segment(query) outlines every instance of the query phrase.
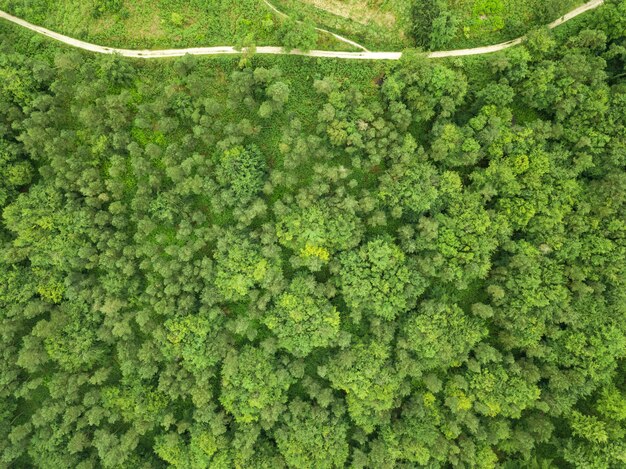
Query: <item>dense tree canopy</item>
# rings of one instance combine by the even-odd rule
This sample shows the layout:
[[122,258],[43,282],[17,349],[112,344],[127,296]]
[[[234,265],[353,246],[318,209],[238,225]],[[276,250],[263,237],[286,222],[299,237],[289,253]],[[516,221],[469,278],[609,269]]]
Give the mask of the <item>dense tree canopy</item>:
[[315,347],[327,347],[335,342],[340,330],[340,315],[336,308],[324,296],[321,288],[312,277],[295,276],[287,290],[278,296],[274,308],[264,317],[263,321],[268,328],[276,334],[279,346],[284,348],[297,357],[303,357],[309,354]]
[[234,59],[193,59],[149,63],[79,54],[40,41],[1,25],[0,63],[0,467],[89,468],[269,468],[548,467],[621,468],[626,461],[626,3],[611,1],[562,33],[534,32],[525,44],[498,55],[443,62],[410,51],[396,64],[351,64],[298,57]]
[[414,307],[417,299],[424,289],[424,282],[412,266],[408,265],[404,253],[398,246],[382,238],[376,238],[364,245],[357,251],[349,251],[343,255],[338,275],[341,291],[345,302],[351,311],[360,318],[363,313],[369,313],[390,320]]

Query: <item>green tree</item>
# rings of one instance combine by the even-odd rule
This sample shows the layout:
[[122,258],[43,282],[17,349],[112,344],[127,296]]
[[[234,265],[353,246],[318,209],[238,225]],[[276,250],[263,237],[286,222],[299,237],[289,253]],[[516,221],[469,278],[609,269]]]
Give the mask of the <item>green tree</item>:
[[300,468],[337,468],[345,466],[349,453],[348,438],[348,427],[341,415],[336,415],[330,410],[296,399],[290,403],[288,412],[285,413],[282,424],[276,429],[276,442],[289,467]]
[[236,146],[218,154],[217,159],[216,176],[217,180],[224,190],[232,192],[232,203],[235,205],[240,205],[248,203],[263,187],[266,168],[266,161],[257,146],[250,145],[246,147],[240,146]]
[[338,282],[344,299],[354,317],[360,318],[364,314],[370,314],[391,320],[411,309],[416,303],[417,299],[425,289],[426,283],[417,273],[415,268],[406,257],[402,250],[388,239],[378,238],[369,242],[356,251],[349,251],[341,256],[341,268],[339,272]]
[[438,175],[434,167],[425,161],[424,151],[418,151],[417,154],[403,153],[401,159],[394,164],[380,179],[379,196],[383,201],[391,207],[392,211],[396,210],[396,215],[409,214],[420,214],[430,209],[438,196],[437,185]]
[[222,372],[220,401],[226,410],[233,415],[236,421],[242,423],[259,422],[273,424],[285,410],[285,404],[288,398],[287,392],[293,380],[289,373],[272,354],[251,346],[244,346],[237,352],[232,352],[227,355],[223,363]]
[[309,354],[314,348],[331,346],[338,336],[340,325],[340,317],[339,313],[324,296],[320,285],[317,285],[313,278],[299,275],[291,281],[289,288],[275,300],[275,305],[264,318],[263,321],[278,338],[278,345],[298,357],[303,357]]
[[228,231],[224,236],[219,239],[214,256],[216,268],[215,272],[215,286],[220,294],[228,301],[236,301],[244,299],[254,287],[263,283],[269,277],[270,269],[269,260],[262,256],[258,247],[248,240]]
[[402,393],[402,378],[391,363],[391,354],[388,346],[375,341],[353,343],[349,349],[342,351],[328,361],[328,364],[318,368],[318,374],[330,380],[332,387],[345,392],[349,415],[356,424],[364,431],[369,434],[378,426],[386,422]]
[[337,252],[349,249],[359,244],[363,230],[362,223],[350,207],[343,207],[323,201],[317,204],[301,209],[294,210],[282,217],[276,225],[276,234],[279,242],[295,252],[303,264],[313,270],[319,270],[321,266],[329,262]]
[[568,416],[568,422],[572,431],[571,436],[564,442],[565,448],[564,452],[565,458],[569,463],[577,466],[596,467],[618,467],[626,462],[626,432],[623,424],[626,419],[626,399],[622,390],[612,384],[599,391],[584,413],[577,410],[571,412]]
[[407,368],[414,370],[413,374],[420,375],[423,371],[441,369],[459,366],[466,361],[473,346],[486,336],[487,330],[481,322],[470,316],[466,315],[458,305],[444,303],[440,300],[435,301],[429,300],[421,303],[416,311],[406,319],[398,344],[400,348],[410,352],[410,356],[406,358]]
[[314,23],[308,19],[301,21],[297,21],[291,18],[288,18],[281,23],[278,32],[278,36],[284,49],[287,51],[298,49],[302,51],[307,52],[313,48],[317,42],[317,32]]
[[397,68],[391,76],[383,85],[382,90],[386,98],[392,101],[404,101],[416,122],[427,122],[436,117],[449,117],[464,100],[468,86],[466,77],[460,72],[430,61],[425,55],[415,51],[406,51],[403,55]]

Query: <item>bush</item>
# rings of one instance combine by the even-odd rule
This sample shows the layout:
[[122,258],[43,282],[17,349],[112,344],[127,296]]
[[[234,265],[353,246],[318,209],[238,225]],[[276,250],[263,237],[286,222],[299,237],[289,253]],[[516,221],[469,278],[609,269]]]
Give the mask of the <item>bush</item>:
[[117,13],[121,10],[124,5],[123,0],[103,0],[94,7],[92,14],[94,18],[98,18],[106,14]]
[[459,20],[449,8],[445,0],[415,0],[412,9],[412,16],[413,20],[412,29],[413,37],[417,46],[426,49],[436,49],[445,47],[456,35],[459,24]]
[[281,43],[286,51],[290,51],[296,49],[306,52],[312,49],[317,44],[317,32],[313,23],[309,20],[299,22],[292,19],[287,19],[281,26],[279,30],[279,38],[281,39]]

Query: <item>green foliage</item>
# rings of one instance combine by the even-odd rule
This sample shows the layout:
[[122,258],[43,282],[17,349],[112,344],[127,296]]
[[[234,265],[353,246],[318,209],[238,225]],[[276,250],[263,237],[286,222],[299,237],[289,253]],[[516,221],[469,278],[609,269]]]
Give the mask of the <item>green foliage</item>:
[[563,444],[565,445],[564,456],[565,460],[573,465],[590,467],[618,467],[626,462],[626,431],[623,424],[625,417],[625,404],[624,391],[613,386],[608,386],[598,393],[586,408],[586,412],[573,411],[568,417],[568,421],[572,434]]
[[228,233],[219,239],[215,255],[216,269],[215,286],[226,300],[239,300],[248,295],[254,286],[260,284],[267,278],[270,268],[268,260],[263,258],[258,248],[248,240],[232,233]]
[[[420,214],[430,209],[438,197],[438,177],[435,168],[424,160],[423,150],[416,154],[412,150],[402,154],[401,158],[381,177],[379,196],[383,201],[391,207],[393,216]],[[412,142],[410,149],[415,149],[415,143]]]
[[361,222],[349,207],[343,207],[325,202],[320,204],[311,206],[302,210],[295,210],[283,217],[276,225],[276,235],[279,242],[293,251],[298,257],[302,264],[313,270],[319,270],[325,264],[339,251],[351,249],[359,244],[362,231]]
[[[353,62],[288,56],[247,56],[247,66],[236,57],[185,58],[169,61],[137,61],[57,50],[57,45],[12,26],[0,24],[0,422],[0,467],[116,468],[455,467],[479,468],[560,467],[620,468],[626,464],[626,223],[626,85],[622,2],[613,2],[567,27],[567,34],[536,30],[525,44],[500,54],[440,62],[409,51],[401,62]],[[194,30],[194,3],[154,3],[168,29],[173,11],[183,18],[181,37]],[[230,10],[237,26],[226,33],[249,36],[255,6],[243,17],[239,6]],[[44,2],[15,5],[56,15]],[[507,1],[491,11],[506,18]],[[103,24],[124,12],[102,14]]]
[[546,25],[576,7],[580,2],[572,0],[485,0],[454,2],[447,0],[413,0],[412,30],[418,46],[432,50],[467,48],[499,43],[524,35],[534,28]]
[[414,266],[407,262],[405,255],[400,248],[388,240],[379,238],[365,244],[357,252],[351,251],[341,256],[341,265],[339,273],[339,285],[345,301],[355,318],[359,318],[364,314],[369,313],[387,320],[391,320],[414,307],[419,296],[425,290],[425,282],[417,273]]
[[266,168],[266,162],[257,146],[249,146],[245,148],[241,146],[237,146],[229,149],[218,155],[218,160],[216,170],[216,179],[223,189],[232,191],[232,200],[236,203],[245,204],[251,200],[262,188],[264,183],[264,175]]
[[288,18],[281,25],[278,31],[278,36],[281,44],[286,51],[290,51],[296,49],[304,51],[308,51],[314,47],[317,41],[317,32],[313,23],[308,20],[302,21],[298,21]]
[[457,305],[424,301],[414,315],[408,318],[402,328],[402,337],[398,345],[412,353],[407,364],[407,369],[418,365],[415,373],[419,375],[422,371],[434,369],[444,369],[448,367],[455,367],[467,360],[470,351],[487,333],[482,323],[466,315]]
[[327,347],[335,341],[340,329],[340,317],[339,313],[324,296],[320,286],[311,277],[297,276],[292,280],[288,289],[277,298],[275,306],[263,320],[266,325],[278,337],[278,345],[298,357],[304,357],[318,347]]
[[463,101],[467,91],[467,80],[464,75],[439,63],[430,61],[423,55],[417,52],[409,51],[402,55],[403,66],[384,83],[383,92],[390,101],[402,100],[407,104],[416,121],[428,121],[435,117],[449,117]]
[[427,50],[436,50],[445,48],[448,43],[456,37],[459,20],[456,13],[450,9],[448,0],[414,0],[412,3],[412,21],[411,32],[417,46]]
[[287,401],[287,391],[291,385],[292,379],[288,372],[277,360],[273,354],[268,353],[261,349],[249,347],[242,348],[239,352],[229,354],[224,360],[221,377],[221,383],[223,390],[220,400],[226,410],[233,415],[237,422],[246,423],[259,421],[270,424],[276,421],[284,411],[284,405]]
[[328,468],[343,467],[348,457],[349,449],[346,439],[348,427],[341,416],[334,415],[328,410],[295,399],[289,406],[289,412],[285,415],[284,423],[276,430],[276,442],[288,465],[295,468]]
[[345,392],[348,411],[353,421],[367,433],[371,433],[379,425],[387,421],[396,401],[400,396],[402,381],[401,376],[393,367],[390,360],[391,356],[389,349],[386,345],[372,341],[368,343],[356,343],[351,345],[350,349],[341,352],[329,360],[328,365],[319,368],[318,373],[323,377],[327,377],[334,388]]
[[107,14],[117,13],[123,8],[124,4],[123,0],[102,0],[95,5],[92,11],[93,18],[99,18],[104,15]]
[[280,112],[288,101],[290,90],[288,85],[280,80],[282,73],[278,68],[274,67],[270,69],[260,67],[255,69],[245,69],[240,71],[236,71],[231,75],[232,83],[230,90],[231,107],[236,107],[240,105],[242,101],[252,109],[257,109],[257,113],[261,118],[266,119],[270,117],[274,114]]
[[272,18],[272,12],[265,4],[256,0],[220,0],[209,2],[202,0],[192,0],[184,2],[179,0],[86,0],[82,2],[71,0],[32,0],[26,1],[0,0],[0,8],[31,22],[64,34],[94,43],[115,47],[136,49],[197,47],[230,44],[234,45],[252,38],[255,45],[281,45],[278,28],[267,28],[267,20]]

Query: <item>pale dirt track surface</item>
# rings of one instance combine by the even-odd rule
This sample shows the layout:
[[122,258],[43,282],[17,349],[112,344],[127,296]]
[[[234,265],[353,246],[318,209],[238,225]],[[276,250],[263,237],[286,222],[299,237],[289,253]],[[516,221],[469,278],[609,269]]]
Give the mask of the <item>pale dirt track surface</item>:
[[[240,54],[242,50],[238,50],[231,46],[202,47],[181,49],[153,50],[132,50],[100,46],[72,38],[29,23],[0,10],[0,17],[27,29],[77,48],[92,52],[106,54],[118,54],[125,57],[145,59],[176,57],[187,55],[227,55]],[[314,50],[307,52],[296,50],[288,52],[281,47],[263,46],[256,48],[255,54],[284,55],[297,55],[301,56],[359,60],[399,60],[403,52],[372,52],[368,51],[356,52],[349,52]],[[444,51],[436,51],[426,54],[431,58],[440,58],[487,54],[503,50],[519,44],[526,38],[522,37],[510,41],[494,45],[467,49]],[[593,0],[568,13],[547,26],[553,28],[603,4],[605,0]],[[357,47],[363,47],[354,43]]]

